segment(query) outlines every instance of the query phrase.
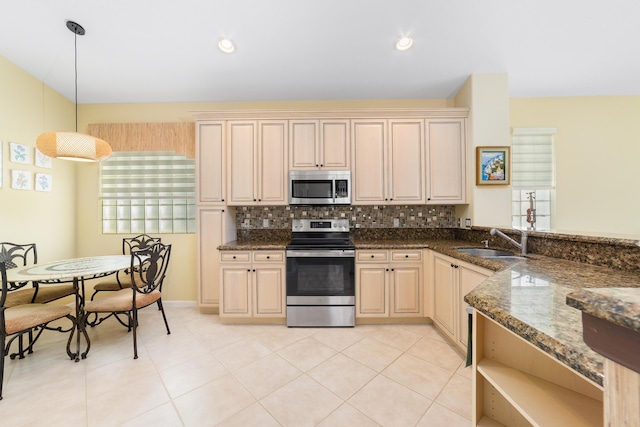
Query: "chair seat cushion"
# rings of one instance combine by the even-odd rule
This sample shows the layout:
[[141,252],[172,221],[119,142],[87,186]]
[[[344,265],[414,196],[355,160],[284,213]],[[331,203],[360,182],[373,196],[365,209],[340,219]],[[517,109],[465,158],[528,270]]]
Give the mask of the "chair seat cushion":
[[[113,292],[106,296],[89,302],[85,306],[85,312],[118,312],[131,311],[133,308],[133,289],[123,289],[118,291]],[[161,298],[161,293],[157,289],[147,294],[136,293],[136,304],[137,308],[143,308],[155,302]]]
[[27,330],[39,325],[45,324],[52,321],[66,316],[71,313],[71,308],[65,305],[45,304],[24,304],[5,309],[5,322],[6,334],[8,335]]
[[37,292],[36,297],[35,303],[46,303],[71,295],[75,295],[73,284],[55,285],[46,285],[40,284]]
[[31,303],[35,292],[35,288],[24,288],[17,290],[8,292],[6,298],[5,303],[5,307],[12,307],[20,305],[27,304]]
[[131,281],[129,277],[125,279],[121,279],[119,284],[117,280],[101,282],[94,286],[94,291],[117,291],[123,289],[131,288]]

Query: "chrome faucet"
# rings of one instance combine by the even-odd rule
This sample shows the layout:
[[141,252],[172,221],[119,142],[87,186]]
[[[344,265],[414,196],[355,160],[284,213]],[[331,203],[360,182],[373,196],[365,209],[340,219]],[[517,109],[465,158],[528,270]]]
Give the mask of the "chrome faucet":
[[525,230],[520,230],[521,236],[521,242],[519,243],[502,232],[495,228],[490,229],[490,235],[494,236],[497,235],[505,239],[515,246],[518,247],[523,255],[527,254],[527,234]]
[[484,248],[489,248],[489,240],[483,240],[480,242],[484,244]]

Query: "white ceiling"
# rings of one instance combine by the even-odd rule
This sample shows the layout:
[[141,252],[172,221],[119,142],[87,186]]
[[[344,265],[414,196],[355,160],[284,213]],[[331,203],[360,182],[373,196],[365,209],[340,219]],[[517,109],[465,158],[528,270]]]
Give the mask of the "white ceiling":
[[[585,95],[640,95],[640,0],[629,0],[381,0],[0,0],[0,54],[73,101],[74,97],[74,34],[65,27],[66,20],[76,21],[86,29],[86,35],[78,37],[78,103],[102,103],[357,99],[451,98],[471,73],[509,73],[510,97],[580,96]],[[219,52],[216,42],[225,35],[237,43],[237,52],[230,55]],[[395,40],[404,33],[414,37],[414,46],[407,52],[394,50]]]

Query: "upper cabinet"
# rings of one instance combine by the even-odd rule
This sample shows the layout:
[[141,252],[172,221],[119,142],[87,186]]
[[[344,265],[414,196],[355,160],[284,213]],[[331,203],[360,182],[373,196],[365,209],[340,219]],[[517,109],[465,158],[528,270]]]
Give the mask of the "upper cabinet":
[[227,152],[228,156],[228,205],[254,205],[258,204],[273,205],[282,205],[287,203],[287,167],[286,163],[287,153],[288,129],[286,120],[264,120],[262,121],[229,121],[227,126],[228,140]]
[[359,119],[351,121],[352,131],[352,187],[354,204],[424,204],[425,199],[424,182],[425,171],[424,140],[424,121],[420,119]]
[[425,120],[426,130],[427,164],[426,184],[428,204],[466,204],[466,134],[464,118],[451,118],[449,119],[429,119]]
[[226,127],[224,121],[204,121],[197,123],[196,132],[196,173],[197,203],[225,204],[225,184],[226,178],[225,155]]
[[290,120],[289,125],[289,167],[293,170],[315,170],[319,169],[332,170],[348,170],[350,166],[350,143],[349,120]]

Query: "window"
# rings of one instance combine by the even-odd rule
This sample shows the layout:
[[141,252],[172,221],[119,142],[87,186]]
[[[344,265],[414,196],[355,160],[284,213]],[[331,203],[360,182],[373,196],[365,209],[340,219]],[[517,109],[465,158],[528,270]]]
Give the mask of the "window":
[[127,152],[114,152],[109,159],[100,163],[100,181],[102,209],[102,233],[195,233],[195,161],[169,151],[149,151],[139,152],[129,151]]
[[544,231],[552,230],[552,217],[555,182],[555,165],[554,140],[557,128],[513,128],[511,153],[512,159],[511,179],[512,185],[512,227],[519,229],[534,229]]

